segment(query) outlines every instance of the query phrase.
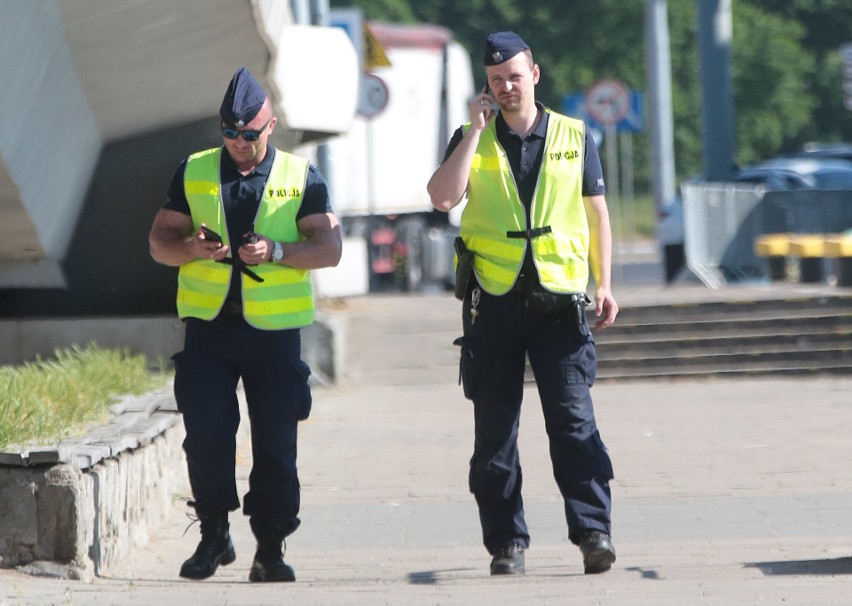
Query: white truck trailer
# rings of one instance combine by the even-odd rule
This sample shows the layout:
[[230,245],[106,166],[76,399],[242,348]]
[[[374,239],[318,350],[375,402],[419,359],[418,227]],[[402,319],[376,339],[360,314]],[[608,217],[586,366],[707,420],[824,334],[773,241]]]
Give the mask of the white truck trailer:
[[366,23],[373,43],[378,43],[390,64],[370,69],[362,77],[360,110],[347,134],[327,142],[330,164],[327,177],[331,187],[335,211],[341,219],[346,238],[366,240],[366,253],[362,268],[371,291],[393,289],[417,290],[426,285],[452,285],[453,238],[458,234],[459,210],[448,214],[433,210],[426,189],[427,182],[440,162],[453,130],[468,119],[467,99],[475,93],[469,55],[446,28],[434,25],[397,25]]

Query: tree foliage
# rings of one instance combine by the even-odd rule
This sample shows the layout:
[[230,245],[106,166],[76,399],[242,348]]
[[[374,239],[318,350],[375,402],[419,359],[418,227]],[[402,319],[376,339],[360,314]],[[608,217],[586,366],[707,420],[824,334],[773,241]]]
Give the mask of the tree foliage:
[[[732,79],[736,126],[736,162],[746,164],[799,148],[807,141],[852,141],[852,113],[843,107],[840,45],[851,41],[852,1],[840,0],[733,0],[734,38],[732,53]],[[430,22],[447,26],[469,51],[474,65],[480,66],[483,40],[490,31],[515,30],[529,43],[542,70],[542,80],[537,90],[537,98],[559,111],[563,95],[582,92],[602,78],[617,78],[639,92],[645,90],[645,0],[599,0],[595,3],[576,0],[416,0],[331,0],[332,7],[360,7],[368,20],[392,22]],[[672,77],[672,98],[677,173],[682,177],[700,172],[702,152],[700,114],[701,98],[697,44],[697,0],[668,0]],[[638,134],[635,141],[637,188],[647,187],[647,137]],[[474,73],[477,82],[484,81],[483,73]]]
[[809,80],[814,68],[813,53],[803,51],[804,29],[800,23],[780,15],[770,13],[741,1],[734,6],[733,76],[737,133],[737,159],[741,164],[775,155],[790,141],[795,141],[809,122],[817,102],[809,93]]

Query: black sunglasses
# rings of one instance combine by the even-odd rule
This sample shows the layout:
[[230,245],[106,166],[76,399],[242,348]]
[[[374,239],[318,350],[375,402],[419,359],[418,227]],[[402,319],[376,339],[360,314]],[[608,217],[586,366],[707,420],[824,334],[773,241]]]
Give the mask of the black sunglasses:
[[224,137],[230,140],[236,140],[241,134],[245,141],[253,142],[258,140],[261,135],[271,121],[271,117],[262,128],[258,130],[239,130],[222,126],[221,129]]

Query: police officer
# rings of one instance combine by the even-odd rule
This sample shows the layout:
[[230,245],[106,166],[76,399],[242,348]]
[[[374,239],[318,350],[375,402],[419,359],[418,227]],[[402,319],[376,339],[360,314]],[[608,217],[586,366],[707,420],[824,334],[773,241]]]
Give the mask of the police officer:
[[300,359],[300,329],[313,321],[314,305],[309,270],[338,264],[342,246],[338,223],[330,205],[326,184],[315,166],[303,159],[276,149],[267,142],[277,123],[269,98],[247,68],[241,68],[232,77],[219,110],[224,145],[191,155],[176,169],[164,207],[157,212],[149,238],[151,256],[159,263],[178,267],[177,313],[185,322],[185,346],[173,359],[176,369],[174,392],[187,431],[184,445],[194,502],[190,503],[199,519],[202,539],[193,555],[181,566],[180,575],[194,580],[211,577],[219,565],[231,564],[236,557],[229,533],[228,513],[240,507],[235,478],[236,434],[240,420],[236,387],[242,379],[250,419],[253,462],[243,506],[258,544],[249,578],[253,582],[294,581],[294,570],[282,560],[283,539],[298,528],[300,499],[296,464],[297,426],[310,412],[309,367]]
[[474,452],[470,464],[469,485],[478,505],[485,546],[492,556],[491,575],[524,573],[524,553],[530,542],[521,495],[522,475],[517,444],[526,355],[534,372],[545,420],[554,475],[563,498],[570,540],[579,546],[588,575],[608,571],[616,557],[611,538],[611,462],[596,425],[590,391],[596,372],[595,346],[585,315],[590,264],[594,275],[596,328],[611,326],[619,309],[610,291],[611,235],[599,154],[583,122],[557,114],[535,101],[534,90],[541,73],[524,41],[512,31],[489,35],[483,53],[487,85],[470,103],[470,122],[457,129],[448,145],[444,160],[427,185],[434,207],[447,212],[467,194],[468,202],[462,213],[460,268],[469,254],[473,269],[467,288],[462,287],[463,302],[462,374],[465,396],[473,401],[475,422]]

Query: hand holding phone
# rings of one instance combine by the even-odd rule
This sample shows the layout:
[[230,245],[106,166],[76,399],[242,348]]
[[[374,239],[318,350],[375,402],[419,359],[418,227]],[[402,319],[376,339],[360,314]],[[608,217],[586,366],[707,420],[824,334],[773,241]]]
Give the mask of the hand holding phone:
[[478,95],[470,98],[469,103],[470,101],[471,120],[474,124],[478,123],[483,128],[491,118],[495,116],[498,110],[498,106],[493,101],[489,94],[487,83],[482,89]]
[[486,83],[483,89],[483,93],[490,97],[486,100],[491,108],[492,116],[496,114],[499,110],[499,106],[497,104],[488,84]]
[[254,225],[252,225],[250,230],[247,233],[243,234],[243,244],[255,244],[259,241],[259,237],[254,231]]
[[206,240],[222,244],[224,242],[219,234],[202,223],[201,228],[205,240]]

